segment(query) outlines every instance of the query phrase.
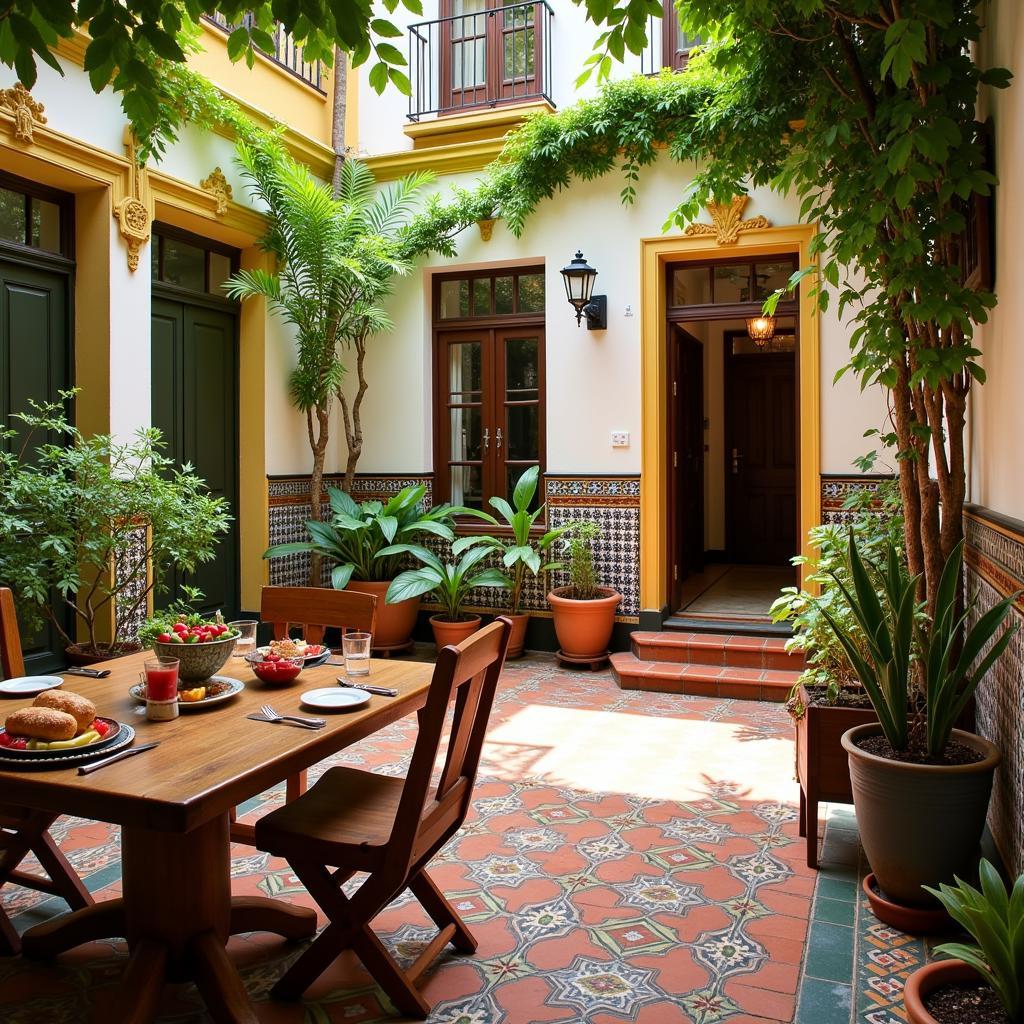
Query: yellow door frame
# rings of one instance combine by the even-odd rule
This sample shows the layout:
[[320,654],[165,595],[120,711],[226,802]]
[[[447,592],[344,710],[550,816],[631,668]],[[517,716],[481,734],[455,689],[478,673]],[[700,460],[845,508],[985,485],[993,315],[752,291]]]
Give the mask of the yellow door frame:
[[[797,254],[800,268],[817,264],[817,257],[810,252],[810,243],[817,230],[811,224],[745,230],[734,244],[719,244],[713,234],[665,236],[641,239],[641,369],[642,391],[640,530],[640,594],[642,611],[663,611],[669,599],[668,560],[668,442],[666,284],[667,263],[789,253]],[[809,554],[808,531],[820,521],[820,342],[818,309],[810,291],[813,283],[809,276],[799,286],[798,388],[799,392],[799,524],[802,554]],[[803,584],[807,567],[801,567],[799,581]]]

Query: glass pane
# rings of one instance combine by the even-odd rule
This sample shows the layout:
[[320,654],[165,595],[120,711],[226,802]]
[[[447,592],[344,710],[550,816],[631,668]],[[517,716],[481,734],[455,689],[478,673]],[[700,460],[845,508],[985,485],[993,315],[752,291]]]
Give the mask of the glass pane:
[[209,290],[210,294],[224,295],[222,285],[231,276],[232,270],[231,258],[225,254],[211,251],[209,255]]
[[506,341],[506,401],[530,401],[539,399],[539,374],[538,355],[539,347],[537,338],[514,338]]
[[518,312],[543,312],[545,307],[544,274],[528,274],[520,276],[518,280],[519,294]]
[[513,279],[511,276],[495,278],[495,312],[498,314],[508,314],[513,312]]
[[449,345],[449,404],[479,402],[481,398],[482,358],[482,350],[480,342],[468,342]]
[[200,248],[170,237],[163,237],[163,281],[195,291],[205,291],[205,251]]
[[159,280],[159,260],[160,242],[161,240],[159,236],[152,236],[149,248],[151,261],[151,277],[154,281]]
[[532,76],[534,71],[535,47],[533,28],[508,31],[504,34],[504,75],[506,79],[517,79],[521,80]]
[[515,9],[503,11],[503,22],[505,28],[520,27],[533,24],[534,16],[534,5],[522,3],[522,0],[503,0],[503,7],[511,7]]
[[751,301],[750,286],[750,264],[733,264],[714,267],[714,304],[724,304]]
[[26,208],[26,198],[23,194],[6,189],[0,187],[0,239],[24,245],[26,241],[26,228],[25,224]]
[[469,283],[466,279],[442,281],[440,289],[440,315],[442,319],[464,317],[469,315]]
[[473,281],[473,286],[474,316],[486,316],[491,314],[491,299],[490,278],[478,278]]
[[672,289],[671,306],[678,306],[710,304],[711,300],[710,285],[710,275],[707,267],[690,268],[682,267],[673,270],[672,277]]
[[472,466],[451,466],[451,493],[450,500],[454,504],[480,510],[483,506],[482,469],[479,465]]
[[482,410],[478,407],[459,407],[450,409],[451,425],[451,446],[450,459],[454,461],[474,461],[482,458]]
[[754,270],[755,284],[755,299],[763,300],[780,288],[785,287],[794,269],[792,262],[786,261],[784,262],[769,262],[755,264]]
[[50,252],[59,253],[61,249],[61,237],[60,208],[56,203],[34,198],[31,201],[31,235],[30,244],[34,247]]
[[508,459],[517,460],[531,460],[539,458],[539,406],[535,405],[507,406],[507,422],[508,428],[506,442]]
[[[505,496],[511,502],[515,487],[519,479],[526,470],[531,467],[527,465],[516,465],[507,467],[506,475],[507,481],[507,491]],[[536,490],[533,501],[530,504],[531,511],[537,508],[541,500],[542,484]]]
[[452,7],[454,19],[449,22],[451,39],[451,85],[453,90],[483,86],[486,80],[486,17],[483,13],[486,5],[486,0],[454,0]]

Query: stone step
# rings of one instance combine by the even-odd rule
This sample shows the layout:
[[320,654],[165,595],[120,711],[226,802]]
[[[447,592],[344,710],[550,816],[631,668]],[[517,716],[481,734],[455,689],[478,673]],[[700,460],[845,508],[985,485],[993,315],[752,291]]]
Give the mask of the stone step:
[[694,633],[670,631],[656,632],[635,631],[631,635],[631,651],[641,661],[785,671],[801,671],[803,667],[803,655],[799,652],[788,653],[785,649],[785,640],[778,638],[765,638],[724,634]]
[[800,673],[796,670],[788,670],[644,660],[629,652],[618,652],[611,655],[612,671],[621,689],[626,689],[726,698],[785,702]]

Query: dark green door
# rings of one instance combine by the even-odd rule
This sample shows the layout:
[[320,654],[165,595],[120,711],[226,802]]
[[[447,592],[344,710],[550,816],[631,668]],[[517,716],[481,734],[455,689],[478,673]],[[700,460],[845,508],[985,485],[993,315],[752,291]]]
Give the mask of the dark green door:
[[[70,298],[71,262],[57,257],[14,256],[0,256],[0,416],[4,425],[17,429],[18,422],[10,419],[12,414],[28,410],[30,400],[41,402],[58,400],[60,390],[70,387]],[[41,673],[64,667],[63,643],[56,629],[49,625],[34,637],[21,632],[27,673]],[[52,608],[66,621],[65,610],[56,594]],[[0,441],[8,449],[21,448],[21,438]],[[42,436],[32,439],[31,447],[55,439]]]
[[203,610],[210,613],[220,609],[228,619],[239,614],[238,498],[237,319],[232,311],[153,295],[152,306],[152,423],[160,429],[167,444],[166,453],[180,465],[190,463],[213,495],[227,499],[233,519],[230,532],[223,537],[214,560],[199,567],[195,573],[184,574],[174,569],[169,575],[171,593],[156,596],[160,606],[180,596],[183,581],[204,591]]

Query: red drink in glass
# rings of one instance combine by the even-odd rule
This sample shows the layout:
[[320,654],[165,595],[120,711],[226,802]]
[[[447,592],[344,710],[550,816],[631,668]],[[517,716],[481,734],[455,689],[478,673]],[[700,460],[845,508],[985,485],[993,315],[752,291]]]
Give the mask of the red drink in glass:
[[145,662],[147,717],[152,720],[169,720],[177,717],[178,713],[177,688],[178,682],[179,660],[174,658],[152,658]]

